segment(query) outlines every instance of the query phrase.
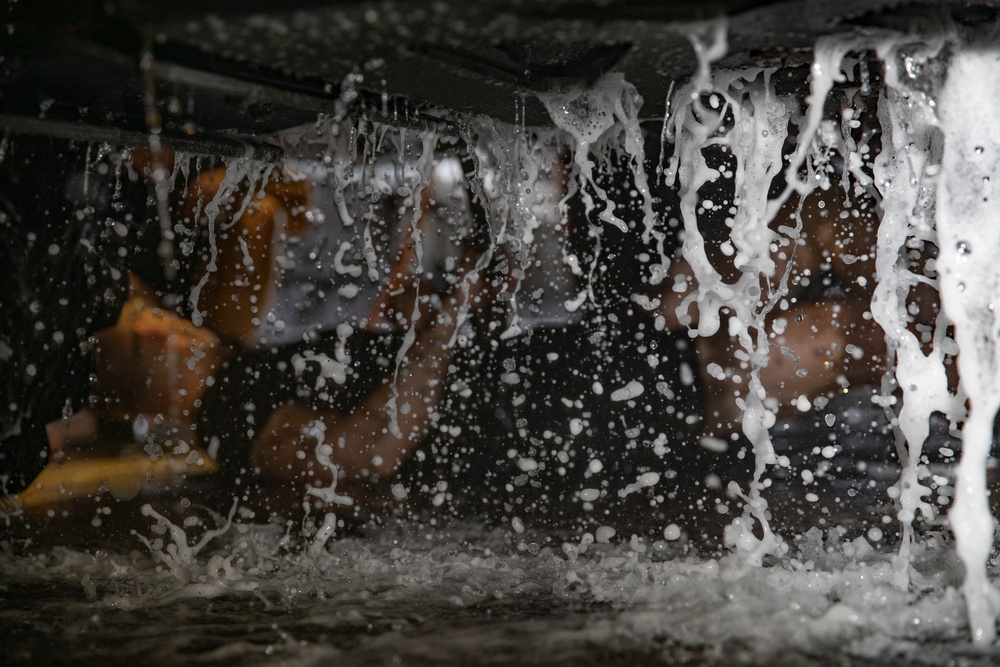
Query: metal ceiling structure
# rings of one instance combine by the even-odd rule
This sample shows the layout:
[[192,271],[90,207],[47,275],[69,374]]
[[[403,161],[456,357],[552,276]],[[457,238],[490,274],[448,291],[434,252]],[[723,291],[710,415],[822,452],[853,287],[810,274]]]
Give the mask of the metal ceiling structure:
[[89,3],[7,3],[6,38],[0,44],[0,127],[9,132],[44,133],[78,139],[143,144],[152,125],[175,147],[197,152],[232,153],[279,130],[315,121],[318,115],[339,112],[345,80],[352,83],[353,108],[395,124],[446,123],[468,113],[543,126],[551,122],[534,93],[583,85],[610,71],[622,72],[644,98],[642,118],[661,118],[670,86],[692,75],[697,63],[690,36],[707,21],[728,16],[728,53],[718,67],[779,66],[789,85],[805,87],[813,43],[820,36],[905,24],[928,12],[946,12],[961,22],[993,21],[998,0],[933,2],[917,0],[528,0],[403,0],[375,2],[296,0],[279,4],[262,0],[216,2],[127,0],[94,1]]

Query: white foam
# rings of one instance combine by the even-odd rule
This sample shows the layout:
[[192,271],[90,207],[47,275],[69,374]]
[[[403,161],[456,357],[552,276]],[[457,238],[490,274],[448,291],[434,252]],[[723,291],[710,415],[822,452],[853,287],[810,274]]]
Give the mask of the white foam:
[[978,644],[991,646],[996,636],[995,623],[1000,604],[1000,595],[988,580],[986,565],[993,546],[994,520],[990,512],[986,482],[986,465],[993,440],[995,419],[1000,402],[1000,347],[998,340],[1000,321],[993,308],[1000,302],[1000,233],[1000,189],[997,185],[1000,162],[1000,56],[995,45],[963,44],[950,57],[947,82],[940,97],[940,112],[945,141],[938,195],[937,224],[940,252],[937,263],[943,307],[954,324],[961,384],[971,406],[962,431],[962,454],[958,469],[955,501],[949,515],[966,572],[964,587],[973,640]]

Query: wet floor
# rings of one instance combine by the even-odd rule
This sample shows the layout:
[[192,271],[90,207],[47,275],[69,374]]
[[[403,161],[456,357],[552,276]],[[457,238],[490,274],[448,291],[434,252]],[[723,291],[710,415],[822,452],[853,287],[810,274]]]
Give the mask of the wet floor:
[[928,527],[909,569],[910,588],[898,589],[891,539],[878,542],[837,529],[811,531],[787,540],[788,553],[754,569],[687,543],[641,536],[595,544],[577,534],[518,531],[474,521],[401,521],[334,536],[321,550],[299,528],[235,519],[234,526],[198,550],[199,537],[225,519],[204,510],[188,512],[204,520],[182,534],[140,507],[151,499],[138,497],[103,516],[116,537],[96,544],[83,532],[63,536],[76,547],[56,546],[55,519],[29,543],[8,537],[0,562],[0,635],[9,664],[89,664],[409,665],[804,664],[993,664],[999,654],[970,647],[960,586],[962,572],[947,532]]

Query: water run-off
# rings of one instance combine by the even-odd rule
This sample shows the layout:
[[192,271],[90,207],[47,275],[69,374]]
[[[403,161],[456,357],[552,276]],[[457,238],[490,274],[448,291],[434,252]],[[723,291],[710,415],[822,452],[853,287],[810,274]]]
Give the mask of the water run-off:
[[[631,295],[632,303],[652,311],[668,279],[681,297],[675,313],[656,316],[661,329],[675,316],[695,338],[713,336],[725,325],[743,365],[739,397],[740,427],[755,462],[750,480],[717,482],[733,502],[714,545],[695,539],[685,520],[650,511],[653,525],[617,525],[612,515],[578,530],[525,524],[515,508],[498,520],[434,518],[435,501],[423,514],[400,513],[359,535],[340,534],[349,501],[333,488],[310,489],[308,520],[255,522],[267,512],[242,510],[243,495],[228,516],[206,511],[198,521],[176,523],[147,503],[125,506],[136,531],[94,550],[62,546],[58,534],[32,536],[27,515],[12,510],[0,562],[0,635],[10,664],[111,662],[271,664],[829,664],[992,664],[997,660],[994,525],[987,496],[987,467],[1000,395],[995,304],[1000,295],[995,173],[1000,155],[1000,53],[992,34],[972,34],[943,20],[920,20],[911,33],[870,30],[818,40],[806,96],[779,92],[768,68],[728,70],[713,66],[727,51],[724,22],[695,26],[690,37],[701,67],[673,91],[662,126],[662,153],[654,170],[638,120],[642,101],[621,74],[606,75],[589,88],[542,95],[556,129],[506,125],[487,118],[462,118],[453,144],[467,147],[476,171],[470,187],[487,206],[492,238],[475,271],[506,252],[518,285],[508,296],[512,315],[496,333],[499,340],[515,338],[545,314],[530,299],[531,249],[552,237],[543,227],[565,218],[568,199],[578,195],[594,223],[589,237],[600,249],[602,225],[638,234],[651,249],[644,292]],[[874,402],[891,418],[898,446],[898,483],[884,490],[886,511],[840,528],[833,520],[787,529],[772,510],[784,487],[770,481],[791,463],[771,442],[778,412],[760,377],[779,347],[773,344],[774,314],[788,308],[790,262],[774,261],[780,247],[792,254],[803,232],[800,204],[796,225],[768,225],[780,212],[816,190],[842,201],[842,219],[865,219],[860,200],[877,195],[880,215],[874,259],[877,279],[869,315],[884,331],[891,363]],[[361,145],[374,152],[387,143],[409,158],[394,187],[416,202],[432,180],[434,147],[444,139],[428,130],[374,128],[349,116],[350,86],[345,86],[345,114],[283,137],[288,152],[321,144],[332,159],[334,198],[344,223],[363,225],[345,201]],[[934,500],[923,450],[933,412],[962,433],[951,507]],[[557,243],[548,249],[566,290],[557,306],[570,316],[592,300],[599,251],[590,265]],[[272,166],[248,158],[228,161],[225,181],[204,206],[214,244],[220,202],[242,184],[245,192],[261,191]],[[713,261],[700,216],[724,206],[733,270],[724,276]],[[594,174],[612,162],[631,172],[630,201],[642,222],[630,229],[616,200]],[[674,225],[684,231],[677,253],[666,244],[652,192],[662,184],[678,193]],[[930,323],[916,329],[910,291],[918,283],[936,289],[942,306]],[[652,470],[610,492],[623,496],[692,481]],[[540,167],[568,154],[566,195],[548,191]],[[322,356],[320,380],[342,383],[343,360]],[[612,400],[629,401],[654,388],[623,381]],[[721,179],[732,194],[728,202],[706,202],[706,187]],[[368,266],[339,265],[336,271],[362,277],[375,270],[374,248]],[[385,406],[395,431],[402,403],[396,391]],[[181,168],[159,178],[157,190],[188,179]],[[429,252],[413,214],[417,264]],[[413,319],[396,360],[397,374],[413,338]],[[920,265],[907,253],[932,246],[937,254]],[[196,325],[204,279],[189,295]],[[459,344],[461,324],[476,314],[461,311],[451,343]],[[322,465],[332,469],[331,448],[315,449]],[[448,493],[477,495],[476,479]],[[670,272],[682,260],[691,270],[683,279]],[[572,490],[589,503],[597,489]],[[960,383],[949,382],[949,366],[957,365]]]

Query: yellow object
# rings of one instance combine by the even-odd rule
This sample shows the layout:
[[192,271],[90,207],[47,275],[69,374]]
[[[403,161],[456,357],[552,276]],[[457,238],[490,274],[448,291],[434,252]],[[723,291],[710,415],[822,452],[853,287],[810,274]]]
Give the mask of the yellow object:
[[180,481],[186,476],[211,474],[218,470],[218,464],[199,448],[182,455],[168,455],[153,459],[142,453],[127,454],[117,457],[86,458],[50,463],[29,487],[15,497],[17,503],[24,509],[35,508],[89,496],[105,490],[118,499],[127,499],[136,495],[144,483],[163,484]]

